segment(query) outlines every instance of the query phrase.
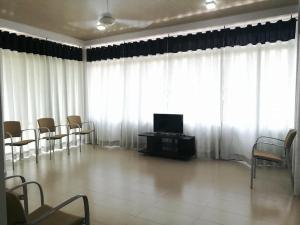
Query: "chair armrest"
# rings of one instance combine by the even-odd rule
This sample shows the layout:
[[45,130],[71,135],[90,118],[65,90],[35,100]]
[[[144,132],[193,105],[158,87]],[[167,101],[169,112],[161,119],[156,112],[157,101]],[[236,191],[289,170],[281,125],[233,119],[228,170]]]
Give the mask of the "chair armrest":
[[8,135],[11,141],[10,143],[13,143],[13,137],[11,133],[9,132],[5,132],[6,135]]
[[271,143],[265,142],[257,142],[253,145],[252,152],[252,158],[254,154],[254,151],[257,149],[257,145],[260,144],[267,145],[276,146],[281,148],[281,150],[284,150],[284,146],[283,145],[279,145]]
[[[23,194],[19,196],[21,200],[24,200],[24,208],[27,215],[28,215],[28,197],[27,186],[25,185],[21,188],[23,188]],[[26,179],[23,176],[19,175],[11,175],[13,176],[8,176],[4,178],[5,182],[7,180],[18,178],[20,179],[22,184],[25,183],[26,183]]]
[[41,205],[44,205],[44,197],[43,190],[41,186],[38,182],[32,181],[28,181],[30,182],[25,182],[10,189],[7,191],[11,192],[19,188],[23,188],[25,187],[26,189],[29,184],[34,184],[38,186],[40,193]]
[[78,199],[81,198],[83,199],[84,207],[85,221],[85,225],[89,225],[90,224],[89,209],[88,199],[87,196],[83,195],[77,195],[73,197],[72,197],[69,199],[60,204],[47,212],[38,218],[30,222],[28,225],[34,225],[38,224],[49,217],[50,216],[57,211],[73,202]]
[[68,135],[69,133],[69,127],[71,126],[67,125],[56,125],[55,128],[56,129],[60,127],[66,127],[67,133]]
[[83,125],[84,124],[88,124],[90,128],[91,126],[93,131],[94,129],[95,131],[95,127],[93,122],[91,121],[87,121],[80,123]]
[[284,140],[276,138],[265,136],[261,136],[257,138],[256,142],[257,142],[261,139],[267,139],[274,140],[282,142],[284,142]]
[[46,129],[48,133],[51,133],[50,129],[47,127],[39,127],[38,129],[39,133],[41,131],[39,130]]
[[21,130],[21,138],[22,140],[23,132],[28,131],[33,131],[34,133],[35,141],[37,139],[36,130],[37,129],[25,129]]
[[49,138],[51,137],[52,133],[48,127],[39,127],[38,129],[39,133],[38,138],[39,136],[38,141],[40,140],[40,133],[41,135],[40,131],[41,129],[45,129],[48,131],[41,134],[47,133]]
[[68,128],[70,126],[68,125],[56,125],[55,128],[61,127],[65,127]]
[[8,176],[3,179],[6,180],[17,178],[20,178],[21,182],[24,183],[26,182],[26,180],[23,176],[19,175],[11,175],[13,176]]
[[276,144],[273,143],[265,142],[257,142],[255,143],[256,145],[259,144],[270,145],[279,147],[283,148],[285,146]]
[[77,127],[75,128],[71,128],[71,125],[69,125],[68,124],[69,130],[74,129],[81,129],[81,127],[82,123],[80,124],[76,124]]
[[24,129],[20,131],[22,132],[28,131],[32,131],[36,132],[36,129],[31,128],[29,129]]

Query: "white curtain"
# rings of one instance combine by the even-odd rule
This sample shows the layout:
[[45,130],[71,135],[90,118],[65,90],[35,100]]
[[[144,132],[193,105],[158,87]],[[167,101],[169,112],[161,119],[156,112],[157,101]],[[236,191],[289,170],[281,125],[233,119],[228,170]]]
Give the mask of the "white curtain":
[[257,137],[263,135],[284,138],[289,128],[293,128],[295,107],[295,79],[296,75],[295,40],[288,42],[233,48],[225,48],[223,55],[223,82],[222,127],[221,150],[222,158],[237,158],[239,155],[250,159],[251,148]]
[[88,118],[96,122],[98,143],[105,145],[120,145],[126,147],[135,147],[138,132],[152,131],[153,113],[179,113],[184,115],[184,133],[196,136],[197,154],[201,157],[218,158],[220,152],[223,159],[240,158],[249,159],[252,146],[257,136],[262,134],[282,137],[293,124],[295,89],[295,41],[279,42],[273,44],[239,47],[171,54],[91,62],[87,64]]
[[37,128],[37,118],[50,117],[54,118],[56,124],[66,124],[66,116],[74,114],[84,116],[84,99],[85,88],[83,68],[83,62],[73,60],[69,60],[33,54],[21,53],[14,51],[0,49],[0,55],[2,63],[1,71],[2,75],[3,111],[3,121],[14,120],[20,121],[23,129],[28,128]]

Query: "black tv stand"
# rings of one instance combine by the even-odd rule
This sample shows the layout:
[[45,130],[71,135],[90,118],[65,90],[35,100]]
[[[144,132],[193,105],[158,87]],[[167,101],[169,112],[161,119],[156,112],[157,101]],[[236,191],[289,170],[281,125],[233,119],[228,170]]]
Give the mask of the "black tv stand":
[[158,156],[174,158],[181,159],[188,159],[196,155],[195,146],[195,136],[189,136],[181,134],[169,133],[164,133],[148,132],[146,133],[142,133],[138,135],[138,151],[142,153]]

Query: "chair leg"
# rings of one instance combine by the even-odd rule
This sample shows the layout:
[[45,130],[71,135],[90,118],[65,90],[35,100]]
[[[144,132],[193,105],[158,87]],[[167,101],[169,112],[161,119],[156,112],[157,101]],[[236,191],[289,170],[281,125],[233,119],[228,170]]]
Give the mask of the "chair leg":
[[286,164],[287,162],[287,168],[290,176],[292,187],[293,189],[294,187],[294,179],[291,166],[289,157],[287,154]]
[[257,164],[257,160],[258,159],[254,158],[254,172],[253,177],[255,180],[256,176],[256,170]]
[[93,148],[95,148],[96,144],[95,135],[95,131],[93,131],[92,134],[92,135]]
[[252,156],[251,163],[251,177],[250,184],[250,188],[253,189],[253,184],[254,170],[254,162],[255,164],[254,159]]
[[26,215],[27,217],[29,213],[29,209],[28,196],[27,185],[26,185],[24,186],[23,187],[24,202],[24,208]]
[[53,155],[54,157],[55,144],[55,138],[52,142],[52,147]]
[[80,139],[79,137],[79,141],[80,153],[81,151],[81,135],[79,135]]
[[27,216],[28,216],[29,212],[29,206],[28,199],[25,199],[29,197],[23,197],[25,198],[24,201],[24,209]]
[[20,149],[20,155],[19,156],[20,160],[23,159],[23,146],[21,146]]
[[69,156],[70,154],[70,149],[69,138],[69,134],[67,137],[67,152]]
[[50,161],[51,159],[51,140],[49,138],[48,143],[49,151],[50,157]]
[[11,146],[12,160],[12,164],[13,170],[13,172],[15,168],[14,161],[14,151],[13,153],[14,148],[15,147]]
[[78,135],[74,134],[75,140],[74,138],[75,146],[77,146],[77,136]]
[[39,148],[39,140],[37,140],[35,141],[36,153],[36,162],[38,165]]

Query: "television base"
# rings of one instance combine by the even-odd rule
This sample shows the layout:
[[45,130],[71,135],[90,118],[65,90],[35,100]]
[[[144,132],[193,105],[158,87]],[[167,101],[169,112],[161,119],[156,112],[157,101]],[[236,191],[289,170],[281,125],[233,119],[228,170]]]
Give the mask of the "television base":
[[138,152],[151,155],[171,158],[182,159],[186,160],[191,158],[196,155],[195,144],[195,136],[189,136],[181,134],[160,133],[150,132],[146,133],[142,133],[138,135]]

